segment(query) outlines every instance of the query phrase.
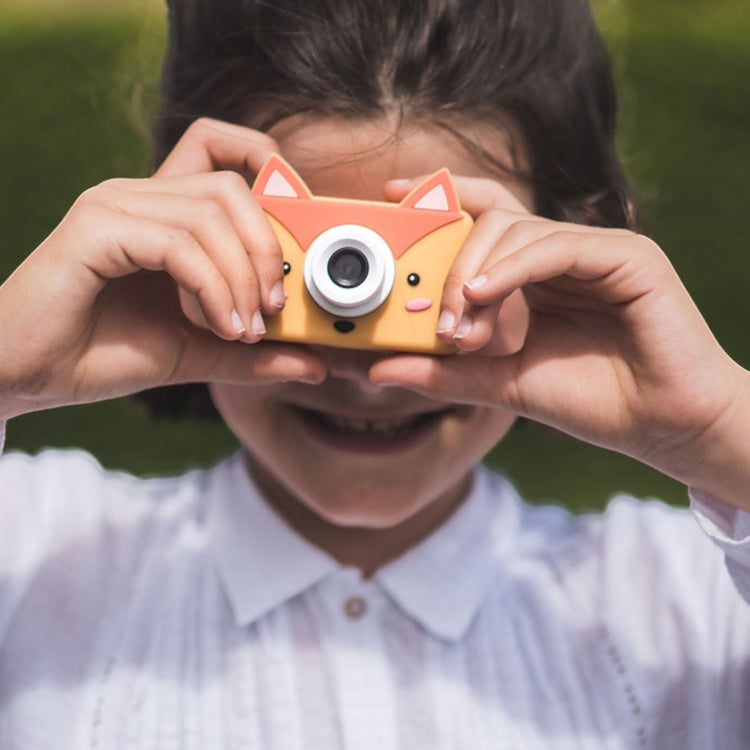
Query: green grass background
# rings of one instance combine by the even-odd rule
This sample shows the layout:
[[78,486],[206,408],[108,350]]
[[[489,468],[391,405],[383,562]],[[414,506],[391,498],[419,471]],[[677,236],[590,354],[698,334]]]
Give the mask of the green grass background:
[[[622,100],[621,151],[640,198],[647,230],[666,250],[724,347],[744,366],[750,365],[747,323],[750,318],[750,260],[746,228],[750,195],[748,176],[750,152],[750,3],[743,0],[601,0],[594,5],[614,59]],[[155,106],[159,62],[164,43],[164,12],[159,0],[121,0],[97,3],[80,0],[7,0],[0,8],[0,147],[3,151],[0,166],[0,278],[4,278],[47,234],[82,190],[110,176],[141,176],[149,172],[148,120]],[[8,429],[8,448],[35,451],[46,446],[77,446],[92,451],[106,466],[145,474],[176,472],[189,466],[209,464],[236,447],[234,437],[221,425],[199,421],[154,423],[132,402],[122,400],[32,414],[13,420]],[[582,444],[534,424],[524,423],[491,454],[490,462],[503,468],[532,500],[558,500],[577,509],[599,508],[614,491],[625,491],[684,503],[684,488],[653,471],[623,457]]]

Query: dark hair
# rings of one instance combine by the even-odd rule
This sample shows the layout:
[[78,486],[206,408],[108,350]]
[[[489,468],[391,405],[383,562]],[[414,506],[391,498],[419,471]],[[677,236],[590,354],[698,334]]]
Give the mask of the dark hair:
[[[535,190],[537,213],[550,218],[599,225],[634,228],[636,222],[630,190],[615,152],[616,98],[606,49],[596,29],[587,0],[168,0],[170,37],[162,75],[162,102],[155,126],[155,159],[163,159],[193,120],[203,116],[250,124],[263,131],[285,118],[298,113],[365,118],[397,115],[397,122],[429,122],[448,130],[498,171],[509,169],[462,134],[462,124],[472,120],[497,125],[500,133],[511,123],[530,162],[524,176]],[[160,412],[178,413],[195,400],[195,386],[185,386],[145,399]]]

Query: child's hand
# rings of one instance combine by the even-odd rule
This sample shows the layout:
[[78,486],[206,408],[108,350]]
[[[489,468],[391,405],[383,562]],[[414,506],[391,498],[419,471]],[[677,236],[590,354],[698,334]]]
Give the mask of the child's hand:
[[[555,427],[584,440],[634,456],[686,482],[698,483],[696,469],[725,440],[725,432],[740,413],[748,417],[748,374],[723,352],[663,252],[651,241],[632,232],[560,223],[529,215],[502,186],[489,180],[456,179],[463,206],[478,219],[447,280],[443,298],[444,319],[456,321],[441,337],[456,342],[464,354],[451,357],[392,356],[373,365],[371,380],[411,388],[435,398],[500,407]],[[505,321],[501,306],[520,290],[528,308],[528,319],[517,313]]]
[[[192,125],[152,179],[107,181],[83,194],[55,230],[0,287],[0,419],[55,405],[104,399],[167,383],[210,381],[249,383],[297,379],[320,381],[325,368],[318,355],[303,347],[277,344],[248,345],[258,341],[263,331],[262,314],[275,314],[284,304],[281,251],[270,226],[239,171],[256,172],[271,152],[279,150],[272,139],[253,130],[204,119]],[[178,302],[178,286],[186,308],[196,298],[192,316],[205,321],[210,331],[191,325]]]

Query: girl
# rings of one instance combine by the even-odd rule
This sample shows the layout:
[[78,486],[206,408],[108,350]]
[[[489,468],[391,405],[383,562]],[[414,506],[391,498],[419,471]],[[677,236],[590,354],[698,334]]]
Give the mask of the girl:
[[[542,748],[741,748],[750,743],[750,609],[750,447],[750,379],[718,346],[660,248],[637,233],[628,188],[613,152],[614,97],[604,52],[584,0],[369,1],[304,0],[174,0],[157,139],[159,166],[150,180],[111,180],[83,193],[57,228],[0,288],[0,418],[53,406],[105,399],[172,383],[208,383],[213,402],[244,448],[214,469],[156,481],[106,473],[87,454],[49,451],[35,458],[9,454],[0,465],[3,522],[0,558],[0,745],[4,748],[122,747],[155,748]],[[247,183],[274,151],[284,155],[316,195],[399,201],[441,166],[452,170],[461,204],[477,221],[443,286],[437,335],[462,351],[446,358],[264,342],[265,322],[285,306],[281,249]],[[663,506],[616,499],[602,517],[574,518],[557,508],[528,508],[504,479],[476,466],[520,414],[637,458],[690,485],[696,519]],[[148,396],[159,407],[175,395]]]

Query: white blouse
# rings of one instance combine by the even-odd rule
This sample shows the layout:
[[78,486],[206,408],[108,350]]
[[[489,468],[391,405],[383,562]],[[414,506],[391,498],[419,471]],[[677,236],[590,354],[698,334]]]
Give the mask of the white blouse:
[[144,480],[103,470],[90,455],[76,451],[47,451],[36,458],[14,453],[0,459],[0,749],[8,750],[120,749],[158,750],[323,749],[534,750],[538,748],[729,750],[750,747],[750,608],[737,589],[750,601],[750,517],[714,500],[695,498],[699,521],[713,544],[688,512],[619,496],[602,516],[574,516],[559,507],[528,507],[503,478],[480,469],[467,501],[430,537],[367,580],[297,535],[267,505],[249,479],[239,454],[210,470],[193,471],[177,478]]

